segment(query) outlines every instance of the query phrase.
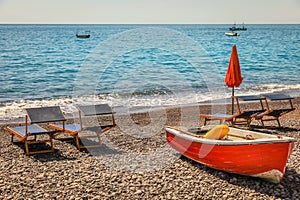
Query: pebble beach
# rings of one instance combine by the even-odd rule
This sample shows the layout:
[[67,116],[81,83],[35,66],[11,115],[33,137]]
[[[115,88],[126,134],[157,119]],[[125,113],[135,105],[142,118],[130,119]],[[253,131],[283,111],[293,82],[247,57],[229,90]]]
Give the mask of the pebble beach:
[[[280,184],[273,184],[258,178],[248,177],[215,170],[193,161],[171,150],[166,142],[164,128],[160,127],[159,131],[151,132],[151,137],[141,137],[124,131],[124,125],[117,126],[104,133],[101,138],[101,147],[97,149],[82,151],[77,150],[74,140],[65,139],[66,135],[62,135],[54,140],[55,153],[41,154],[26,157],[23,143],[11,144],[11,136],[4,128],[10,124],[1,125],[0,144],[0,199],[300,199],[300,119],[300,98],[295,98],[293,102],[296,109],[281,118],[282,128],[263,128],[258,122],[254,121],[251,126],[251,130],[274,134],[289,136],[296,139],[295,147],[288,161],[285,176]],[[185,108],[184,117],[181,108],[171,108],[154,111],[150,114],[148,112],[131,114],[130,117],[137,127],[145,127],[150,129],[151,121],[159,121],[162,115],[167,117],[163,125],[178,126],[176,125],[196,126],[203,125],[203,120],[195,120],[194,111],[200,111],[208,114],[212,107],[207,106],[193,106]],[[122,116],[117,116],[117,125],[122,122]],[[246,104],[242,107],[255,107],[255,105]],[[272,106],[282,106],[280,103]],[[247,128],[242,125],[238,128]],[[185,115],[190,111],[191,115]],[[229,104],[226,109],[230,110]]]

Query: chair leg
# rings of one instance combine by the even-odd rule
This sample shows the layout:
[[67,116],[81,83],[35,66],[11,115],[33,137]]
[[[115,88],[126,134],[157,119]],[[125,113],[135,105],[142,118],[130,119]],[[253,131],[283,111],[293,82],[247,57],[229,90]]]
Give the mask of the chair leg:
[[250,129],[250,125],[252,121],[251,117],[250,119],[247,119],[247,125]]
[[265,125],[263,119],[260,120],[260,121],[262,125],[263,128],[265,128]]
[[77,136],[76,134],[75,139],[76,145],[78,149],[79,151],[80,149],[80,142],[78,134]]
[[235,123],[234,120],[231,120],[231,126],[234,128]]
[[25,143],[26,155],[30,155],[29,151],[29,147],[27,138],[26,137]]
[[50,138],[49,139],[52,153],[53,152],[54,152],[53,140],[53,136],[51,136],[49,135]]
[[232,122],[232,127],[234,127],[236,122],[237,122],[237,119],[235,117],[233,120],[232,118],[231,124]]
[[275,119],[277,120],[279,128],[281,127],[281,125],[279,119],[280,118]]

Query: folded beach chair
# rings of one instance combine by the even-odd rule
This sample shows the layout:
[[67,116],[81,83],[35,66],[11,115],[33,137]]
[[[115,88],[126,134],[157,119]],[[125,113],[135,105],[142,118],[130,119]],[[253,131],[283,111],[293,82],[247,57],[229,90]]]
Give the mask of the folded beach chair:
[[[49,127],[63,132],[67,133],[75,139],[76,145],[78,149],[95,148],[100,147],[100,134],[116,126],[114,117],[114,113],[111,107],[107,104],[99,104],[97,105],[86,105],[78,106],[79,119],[79,123],[67,124],[64,125],[60,124],[49,124]],[[100,116],[108,116],[109,120],[108,119],[109,123],[104,123],[106,124],[101,125],[97,119],[96,125],[90,118],[97,118]],[[95,138],[97,142],[93,142],[93,144],[87,144],[90,142],[83,142],[84,139],[90,139],[94,141]],[[92,123],[88,124],[88,121],[92,121]]]
[[[296,109],[293,106],[292,99],[294,99],[294,98],[288,95],[282,94],[263,94],[265,95],[260,95],[265,98],[267,109],[265,112],[261,113],[256,116],[256,119],[260,120],[263,127],[265,127],[264,121],[274,121],[276,120],[278,124],[278,127],[282,127],[281,126],[279,119],[282,116]],[[290,107],[290,108],[271,109],[270,108],[268,101],[289,101]]]
[[[10,141],[14,142],[13,137],[16,136],[18,137],[20,141],[25,142],[26,155],[30,155],[34,154],[43,153],[54,152],[53,143],[52,139],[53,139],[55,134],[59,132],[59,130],[47,130],[38,125],[39,124],[54,122],[62,122],[62,126],[66,120],[63,115],[59,106],[54,106],[50,107],[28,108],[26,110],[27,114],[25,120],[25,126],[7,127],[8,132],[10,132],[12,136]],[[43,150],[30,151],[29,145],[37,144],[40,143],[50,143],[51,149]],[[37,136],[42,139],[37,140]],[[46,136],[49,139],[45,139]]]
[[[208,120],[209,121],[214,120],[219,120],[221,124],[222,123],[226,122],[230,124],[233,128],[236,124],[246,123],[249,128],[253,119],[259,114],[263,112],[265,112],[262,101],[265,98],[261,97],[252,95],[253,96],[239,96],[235,97],[237,104],[236,102],[238,109],[238,113],[232,114],[234,115],[228,114],[217,113],[215,114],[199,114],[200,118],[204,118],[204,125],[206,125]],[[260,101],[261,109],[257,110],[246,110],[242,111],[240,107],[239,100],[246,101]]]

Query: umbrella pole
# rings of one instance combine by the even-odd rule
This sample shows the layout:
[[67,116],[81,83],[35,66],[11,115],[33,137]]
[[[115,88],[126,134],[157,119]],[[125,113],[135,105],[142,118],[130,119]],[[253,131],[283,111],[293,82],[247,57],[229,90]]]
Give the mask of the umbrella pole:
[[232,100],[232,116],[234,113],[234,85],[232,88],[232,98],[231,96]]

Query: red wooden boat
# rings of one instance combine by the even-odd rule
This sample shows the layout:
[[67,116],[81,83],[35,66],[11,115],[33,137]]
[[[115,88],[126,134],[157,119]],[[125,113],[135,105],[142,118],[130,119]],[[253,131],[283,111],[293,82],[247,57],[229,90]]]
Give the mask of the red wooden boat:
[[229,131],[225,137],[221,139],[209,139],[202,137],[208,129],[208,127],[204,127],[195,129],[189,129],[170,127],[165,128],[167,141],[173,148],[185,156],[195,161],[215,169],[238,174],[262,178],[275,183],[279,183],[284,175],[287,162],[294,146],[295,139],[288,137],[261,133],[247,130],[243,130],[235,128],[229,128]]

